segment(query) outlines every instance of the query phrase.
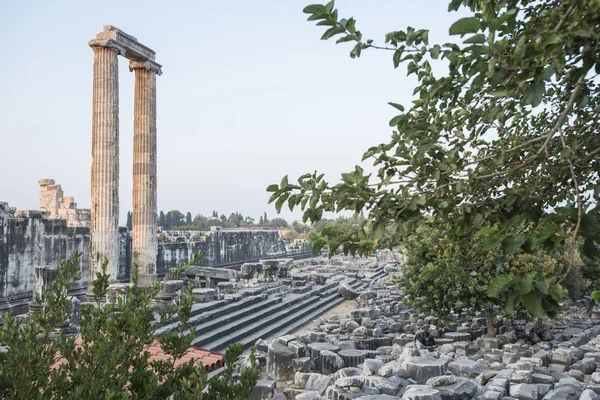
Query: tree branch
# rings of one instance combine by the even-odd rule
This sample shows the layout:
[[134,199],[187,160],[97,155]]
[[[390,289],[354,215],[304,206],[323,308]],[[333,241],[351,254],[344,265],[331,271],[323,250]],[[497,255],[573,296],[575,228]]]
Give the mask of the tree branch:
[[[575,171],[574,166],[570,158],[567,161],[570,168],[571,176],[576,193],[576,198],[578,210],[577,217],[577,221],[576,226],[573,232],[572,239],[572,247],[570,251],[570,255],[569,266],[566,272],[562,276],[556,284],[560,284],[566,277],[570,272],[575,265],[575,254],[576,248],[575,246],[578,233],[581,225],[583,210],[579,185]],[[560,137],[563,146],[566,150],[568,148],[562,135]]]
[[542,146],[538,149],[537,153],[520,164],[514,167],[494,173],[475,177],[477,179],[487,179],[512,172],[513,172],[528,165],[545,152],[547,152],[547,146],[554,135],[560,130],[568,115],[571,111],[585,79],[585,74],[584,71],[576,84],[574,89],[570,97],[566,107],[560,115],[551,131],[546,135],[539,138],[547,137]]

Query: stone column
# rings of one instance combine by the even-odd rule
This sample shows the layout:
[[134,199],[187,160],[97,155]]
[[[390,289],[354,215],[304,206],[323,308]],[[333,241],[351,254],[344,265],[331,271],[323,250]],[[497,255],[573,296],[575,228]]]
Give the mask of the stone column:
[[116,279],[119,259],[119,234],[118,229],[119,207],[119,124],[118,113],[119,109],[118,76],[118,54],[124,54],[124,50],[113,40],[96,40],[88,42],[94,52],[93,112],[92,123],[92,151],[91,196],[90,256],[88,288],[88,296],[92,295],[92,284],[97,272],[101,271],[104,259],[108,260],[107,273],[111,274],[111,279]]
[[156,122],[156,75],[162,73],[159,64],[151,61],[142,62],[133,60],[130,64],[130,70],[135,71],[134,116],[134,150],[133,185],[132,240],[132,263],[137,263],[139,270],[138,285],[150,285],[157,278],[156,263],[158,248],[158,239],[156,234],[157,222],[157,169],[156,146],[157,135]]

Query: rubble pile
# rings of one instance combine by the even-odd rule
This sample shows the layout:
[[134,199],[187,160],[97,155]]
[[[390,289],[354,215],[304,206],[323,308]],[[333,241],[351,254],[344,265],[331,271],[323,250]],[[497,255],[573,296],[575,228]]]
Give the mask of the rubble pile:
[[[483,313],[469,312],[457,315],[451,323],[444,323],[433,316],[420,314],[402,304],[402,296],[389,275],[362,290],[354,290],[359,307],[347,316],[323,319],[317,328],[268,340],[260,340],[256,343],[257,357],[263,367],[263,378],[255,389],[252,399],[343,400],[355,399],[366,400],[406,399],[411,400],[446,400],[487,399],[550,400],[600,399],[600,310],[587,317],[584,304],[569,304],[557,320],[539,323],[502,319],[495,325],[497,337],[488,337]],[[398,272],[398,260],[387,256],[385,270]],[[347,295],[345,287],[339,285],[340,294]]]

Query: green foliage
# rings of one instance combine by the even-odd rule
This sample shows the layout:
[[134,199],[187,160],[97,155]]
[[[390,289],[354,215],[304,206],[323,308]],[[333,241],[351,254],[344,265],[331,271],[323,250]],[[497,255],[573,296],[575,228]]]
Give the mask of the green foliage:
[[561,285],[555,283],[555,278],[550,275],[545,276],[528,274],[523,276],[516,276],[512,274],[503,274],[497,276],[491,281],[487,291],[487,295],[493,298],[497,298],[508,290],[508,297],[505,303],[506,312],[510,315],[514,315],[516,307],[522,304],[532,317],[542,318],[547,315],[552,318],[562,309],[559,303],[562,299],[564,295]]
[[[555,272],[558,265],[552,258],[544,254],[531,255],[522,252],[505,258],[499,256],[500,244],[491,250],[487,248],[484,239],[468,232],[456,236],[451,223],[430,220],[417,229],[404,243],[409,256],[403,268],[399,284],[405,296],[404,301],[422,312],[432,312],[442,319],[448,319],[451,313],[471,308],[485,311],[490,318],[493,308],[515,300],[505,291],[516,282],[522,294],[526,295],[539,286],[538,281],[532,277]],[[509,311],[511,314],[519,303],[513,304]],[[497,277],[498,270],[507,273]]]
[[[296,182],[287,178],[267,188],[278,211],[286,202],[291,210],[298,207],[304,211],[303,219],[315,223],[327,212],[368,212],[369,235],[324,234],[317,238],[318,245],[341,246],[359,254],[369,254],[390,227],[402,237],[410,237],[429,215],[449,220],[456,235],[479,229],[484,248],[491,249],[501,246],[503,258],[521,252],[552,251],[566,242],[582,242],[581,253],[592,259],[596,258],[595,245],[600,242],[600,179],[600,150],[598,146],[600,97],[597,75],[600,71],[600,29],[600,3],[596,0],[552,2],[450,0],[449,12],[465,7],[471,14],[449,26],[450,35],[456,35],[457,43],[430,44],[428,30],[410,27],[386,33],[383,46],[363,37],[354,18],[340,18],[333,2],[323,5],[311,5],[303,9],[310,19],[328,27],[322,39],[334,37],[340,42],[352,42],[351,58],[360,57],[363,51],[376,49],[390,52],[394,68],[403,65],[418,81],[411,104],[388,103],[399,113],[389,123],[393,130],[390,141],[367,149],[362,160],[371,160],[378,173],[369,175],[360,166],[342,175],[340,183],[330,185],[319,172],[303,174]],[[444,74],[433,73],[432,65],[435,61],[437,71],[446,70]]]
[[[81,278],[78,266],[79,253],[72,258],[60,263],[56,279],[37,301],[43,311],[33,314],[28,322],[21,324],[7,312],[4,325],[0,327],[0,345],[7,347],[8,351],[0,353],[0,398],[48,399],[53,398],[95,398],[118,399],[132,398],[163,399],[173,395],[179,399],[229,399],[246,397],[255,384],[258,377],[256,370],[243,371],[238,380],[229,372],[217,380],[207,381],[201,362],[190,360],[174,369],[175,360],[182,358],[189,347],[194,336],[194,328],[189,335],[184,333],[191,314],[193,301],[192,286],[184,287],[182,295],[160,312],[160,321],[172,320],[176,315],[179,321],[177,329],[160,337],[159,341],[163,350],[172,360],[149,361],[150,353],[143,350],[153,341],[154,313],[151,302],[161,288],[160,281],[151,287],[136,286],[137,267],[134,268],[133,285],[128,288],[125,299],[120,299],[116,305],[103,303],[108,285],[109,276],[106,272],[106,261],[94,284],[95,304],[84,304],[81,309],[81,344],[75,344],[75,338],[65,336],[62,330],[56,339],[51,336],[56,327],[61,326],[70,314],[70,302],[67,294],[73,281]],[[241,354],[239,344],[227,352],[224,357],[227,363],[225,370],[230,372]],[[183,266],[169,272],[177,276],[200,258],[199,253]],[[52,368],[58,354],[67,361],[56,368]],[[228,386],[227,397],[221,397],[218,391],[224,386]],[[256,365],[253,357],[251,363]]]
[[283,236],[284,240],[288,243],[290,243],[299,238],[300,235],[295,230],[291,230],[286,232],[285,233]]

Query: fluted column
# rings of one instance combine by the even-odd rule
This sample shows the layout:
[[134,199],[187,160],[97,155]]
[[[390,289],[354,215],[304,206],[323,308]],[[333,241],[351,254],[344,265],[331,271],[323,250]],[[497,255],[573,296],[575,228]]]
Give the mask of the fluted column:
[[134,150],[133,185],[132,240],[132,262],[137,263],[139,270],[138,285],[150,285],[157,278],[156,269],[156,263],[158,248],[158,239],[156,234],[157,222],[157,169],[156,146],[157,135],[156,122],[156,75],[161,74],[160,65],[150,61],[143,62],[132,61],[129,68],[135,72],[134,115]]
[[104,258],[108,261],[107,271],[113,280],[116,279],[119,260],[119,236],[118,229],[119,207],[119,124],[118,55],[124,54],[124,50],[112,40],[93,40],[89,42],[94,52],[93,114],[92,121],[92,149],[91,194],[90,258],[89,269],[88,296],[92,294],[92,284],[97,272],[101,271]]

